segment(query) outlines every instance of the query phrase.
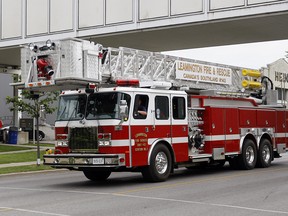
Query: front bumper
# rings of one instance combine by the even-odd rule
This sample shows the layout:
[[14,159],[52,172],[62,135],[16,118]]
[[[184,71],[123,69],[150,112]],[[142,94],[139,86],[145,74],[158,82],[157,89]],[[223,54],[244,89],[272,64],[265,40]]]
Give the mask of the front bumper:
[[53,154],[49,155],[47,154],[43,156],[44,160],[44,165],[48,165],[57,168],[73,168],[84,167],[82,168],[93,167],[98,168],[102,167],[103,168],[108,167],[112,168],[113,167],[121,167],[126,166],[125,154]]

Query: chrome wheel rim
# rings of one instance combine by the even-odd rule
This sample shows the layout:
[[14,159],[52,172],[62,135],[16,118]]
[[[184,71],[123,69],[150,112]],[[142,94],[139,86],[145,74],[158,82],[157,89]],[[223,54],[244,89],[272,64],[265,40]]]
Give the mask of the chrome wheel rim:
[[261,154],[262,154],[263,161],[266,163],[268,163],[271,157],[271,155],[270,148],[266,145],[265,145],[262,150]]
[[255,159],[255,153],[253,147],[249,146],[246,150],[246,160],[248,164],[253,164],[253,163]]
[[167,156],[164,152],[160,152],[156,155],[155,162],[155,167],[157,171],[159,174],[163,174],[167,171],[168,165],[168,160]]

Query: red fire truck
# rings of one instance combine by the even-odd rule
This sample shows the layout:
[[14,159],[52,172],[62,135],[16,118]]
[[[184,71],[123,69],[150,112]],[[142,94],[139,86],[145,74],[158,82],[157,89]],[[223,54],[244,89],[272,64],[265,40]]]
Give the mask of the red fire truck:
[[277,105],[277,94],[270,79],[262,75],[260,71],[204,62],[122,47],[105,49],[100,45],[76,39],[70,39],[52,43],[48,40],[46,44],[31,44],[22,50],[22,86],[33,91],[41,91],[62,90],[59,101],[55,130],[56,143],[54,153],[44,155],[44,164],[54,167],[82,171],[87,178],[93,181],[106,180],[112,172],[129,171],[140,171],[144,178],[150,181],[165,181],[174,170],[181,167],[207,166],[223,166],[227,160],[232,167],[249,170],[258,167],[269,167],[272,161],[287,151],[287,119],[288,113],[283,105]]

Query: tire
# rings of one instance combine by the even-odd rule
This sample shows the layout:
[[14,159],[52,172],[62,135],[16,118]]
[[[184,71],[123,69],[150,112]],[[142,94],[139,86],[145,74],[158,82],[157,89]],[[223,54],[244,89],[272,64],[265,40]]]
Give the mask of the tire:
[[245,170],[249,170],[253,169],[256,165],[257,159],[257,152],[255,143],[252,140],[248,139],[246,140],[245,140],[242,148],[242,152],[238,157],[238,162],[239,168]]
[[172,166],[172,162],[171,155],[167,147],[163,144],[160,144],[156,145],[152,152],[150,160],[150,165],[142,169],[142,174],[144,179],[153,182],[159,182],[164,181],[169,177],[171,170]]
[[44,137],[42,133],[40,131],[39,133],[39,141],[42,141]]
[[261,168],[265,168],[270,166],[271,165],[272,157],[272,147],[271,142],[267,139],[263,139],[260,144],[258,153],[257,162],[256,166]]
[[104,181],[111,175],[111,171],[96,171],[87,170],[83,171],[83,172],[86,178],[92,181]]

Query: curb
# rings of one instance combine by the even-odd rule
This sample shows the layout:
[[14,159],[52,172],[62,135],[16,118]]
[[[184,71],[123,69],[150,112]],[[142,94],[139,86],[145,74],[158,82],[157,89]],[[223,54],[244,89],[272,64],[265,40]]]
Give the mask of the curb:
[[[26,162],[12,163],[4,164],[0,164],[0,168],[16,167],[21,166],[33,165],[37,165],[37,162],[35,161],[29,161],[31,162]],[[43,164],[43,162],[42,160],[40,164]]]
[[4,174],[0,174],[0,177],[5,176],[3,177],[8,176],[22,175],[35,174],[41,173],[54,172],[59,172],[70,171],[66,169],[56,169],[54,170],[42,170],[36,171],[22,172],[10,173]]

